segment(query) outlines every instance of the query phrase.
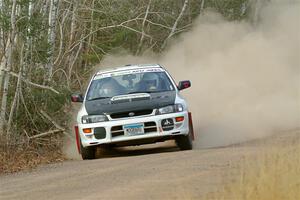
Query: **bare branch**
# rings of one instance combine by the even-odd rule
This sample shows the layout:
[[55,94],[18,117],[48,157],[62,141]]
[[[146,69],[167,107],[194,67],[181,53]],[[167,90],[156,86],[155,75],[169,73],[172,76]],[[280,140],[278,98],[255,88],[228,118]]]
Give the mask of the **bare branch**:
[[139,44],[137,49],[136,54],[137,55],[140,53],[142,45],[143,44],[145,31],[144,30],[145,23],[147,19],[151,3],[151,0],[149,0],[145,15],[142,23],[142,36],[141,36]]
[[145,21],[153,25],[159,26],[163,28],[165,28],[170,30],[173,28],[162,24],[161,24],[153,22],[147,19]]
[[46,136],[51,134],[56,133],[62,132],[64,131],[60,129],[57,129],[49,131],[43,133],[28,137],[29,139],[33,139]]
[[[21,80],[28,84],[38,88],[45,89],[49,90],[57,94],[60,94],[58,91],[53,88],[48,86],[42,85],[35,83],[32,82],[28,80],[23,77],[21,77]],[[15,77],[18,77],[18,74],[15,73],[10,71],[4,70],[6,71],[11,75]]]
[[178,23],[181,18],[182,18],[183,14],[185,11],[188,4],[188,0],[185,0],[184,4],[180,13],[174,23],[171,31],[167,38],[165,40],[162,46],[162,49],[166,46],[167,42],[174,34],[177,28]]
[[[125,25],[126,24],[130,22],[136,21],[140,19],[139,18],[135,18],[133,19],[127,20],[119,24],[115,25],[111,25],[103,27],[101,27],[93,31],[92,31],[88,34],[78,40],[68,52],[65,53],[67,53],[72,52],[74,48],[80,44],[80,43],[91,35],[99,31],[113,28],[117,28],[122,27],[130,30],[137,33],[142,34],[143,34],[142,32],[130,27]],[[149,35],[144,33],[144,36],[148,37],[152,39],[153,38]]]
[[41,110],[40,109],[40,113],[43,114],[41,115],[50,121],[55,127],[61,131],[67,136],[72,139],[74,139],[70,136],[71,135],[67,133],[64,128],[55,122],[45,111]]

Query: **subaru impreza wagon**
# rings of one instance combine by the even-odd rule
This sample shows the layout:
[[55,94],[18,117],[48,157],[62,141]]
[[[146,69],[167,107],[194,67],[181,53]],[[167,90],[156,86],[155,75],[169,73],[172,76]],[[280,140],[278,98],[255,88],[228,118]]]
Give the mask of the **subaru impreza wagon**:
[[83,159],[95,159],[96,148],[109,148],[122,146],[139,145],[165,141],[168,140],[175,140],[178,147],[182,150],[188,150],[192,149],[192,141],[194,137],[192,118],[191,114],[188,109],[187,103],[180,93],[180,91],[191,86],[191,81],[182,81],[177,85],[166,69],[157,64],[151,65],[128,65],[112,69],[99,71],[92,78],[84,95],[78,94],[73,94],[71,98],[73,102],[83,102],[77,116],[77,124],[75,128],[77,147]]

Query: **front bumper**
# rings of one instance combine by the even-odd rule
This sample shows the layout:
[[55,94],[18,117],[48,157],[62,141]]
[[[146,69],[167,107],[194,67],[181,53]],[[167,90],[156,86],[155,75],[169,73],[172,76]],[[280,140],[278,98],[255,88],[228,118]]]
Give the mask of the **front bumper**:
[[[167,136],[182,135],[187,135],[189,132],[189,118],[187,110],[182,112],[174,113],[159,115],[155,115],[114,120],[110,121],[96,123],[86,124],[78,124],[78,131],[80,136],[81,142],[83,147],[98,145],[103,144],[114,144],[123,143],[127,141],[141,140],[151,138],[162,138]],[[126,135],[123,129],[123,125],[129,125],[131,124],[144,124],[145,133],[138,135]],[[95,134],[96,130],[100,128],[105,129],[105,136],[99,140]],[[174,123],[173,127],[162,126],[162,121],[165,119],[172,119]],[[82,130],[87,128],[91,128],[91,133],[86,134]],[[183,121],[176,122],[176,117],[178,120],[178,117],[184,117]]]

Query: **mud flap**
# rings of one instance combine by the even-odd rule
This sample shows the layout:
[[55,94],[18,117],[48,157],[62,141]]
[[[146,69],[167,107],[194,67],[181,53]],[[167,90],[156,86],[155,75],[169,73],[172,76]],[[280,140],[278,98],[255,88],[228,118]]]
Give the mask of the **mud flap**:
[[192,139],[193,140],[195,140],[194,130],[193,125],[192,116],[191,112],[188,112],[189,122],[189,128],[191,133]]
[[78,153],[81,154],[80,143],[80,139],[78,126],[76,126],[78,125],[74,126],[76,139],[76,142]]

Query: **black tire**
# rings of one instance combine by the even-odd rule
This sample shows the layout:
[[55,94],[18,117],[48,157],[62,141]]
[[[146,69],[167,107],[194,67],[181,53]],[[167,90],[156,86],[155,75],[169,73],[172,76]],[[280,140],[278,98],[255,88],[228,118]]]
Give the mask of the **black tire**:
[[175,141],[177,145],[180,149],[181,150],[191,150],[193,147],[191,133],[187,134],[189,135],[182,135],[176,136]]
[[96,148],[93,146],[85,147],[84,148],[80,142],[81,146],[81,149],[80,147],[82,159],[84,160],[95,159],[96,157]]

